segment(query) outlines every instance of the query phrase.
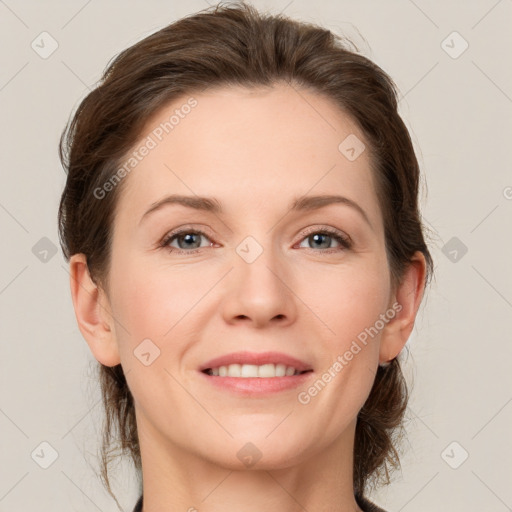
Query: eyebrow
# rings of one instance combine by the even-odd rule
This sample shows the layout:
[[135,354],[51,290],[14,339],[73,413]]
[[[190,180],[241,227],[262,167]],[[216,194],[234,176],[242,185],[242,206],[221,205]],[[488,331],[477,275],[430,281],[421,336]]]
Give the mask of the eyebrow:
[[[149,215],[167,205],[179,205],[198,210],[219,214],[223,213],[222,207],[217,199],[208,197],[193,196],[189,196],[173,194],[165,197],[152,204],[140,219],[139,224]],[[359,212],[369,226],[374,229],[367,214],[364,209],[352,200],[346,197],[338,195],[317,195],[315,196],[304,196],[294,199],[289,207],[289,211],[313,211],[332,204],[342,204],[350,207]]]

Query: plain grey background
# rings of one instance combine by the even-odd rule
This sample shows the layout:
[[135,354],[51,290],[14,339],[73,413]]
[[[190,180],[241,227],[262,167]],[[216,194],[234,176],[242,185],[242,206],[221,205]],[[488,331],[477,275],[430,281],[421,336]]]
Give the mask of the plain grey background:
[[[512,0],[444,1],[254,0],[255,7],[323,25],[352,39],[362,52],[390,74],[401,91],[400,111],[411,133],[425,178],[421,199],[424,221],[434,233],[430,246],[436,265],[436,279],[430,287],[408,344],[410,351],[405,370],[413,389],[407,420],[407,437],[401,472],[395,474],[392,485],[374,494],[373,500],[390,512],[465,511],[501,512],[512,509],[511,463],[512,389],[510,324],[512,319],[512,186],[511,157],[512,69],[510,65]],[[1,65],[0,69],[1,149],[0,227],[2,235],[0,289],[1,368],[0,415],[1,448],[0,511],[117,511],[94,472],[102,419],[98,388],[91,369],[95,362],[76,325],[70,296],[68,270],[58,246],[56,213],[65,177],[57,156],[58,139],[68,117],[100,77],[107,63],[121,50],[180,17],[208,7],[206,0],[176,1],[28,1],[0,0]],[[116,494],[127,511],[131,511],[137,497],[136,483],[128,464],[122,463],[114,481]]]

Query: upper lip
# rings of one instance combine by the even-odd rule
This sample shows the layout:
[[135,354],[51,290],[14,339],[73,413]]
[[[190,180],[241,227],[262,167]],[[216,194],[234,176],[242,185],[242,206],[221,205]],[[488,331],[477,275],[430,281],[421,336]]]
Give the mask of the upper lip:
[[231,364],[248,364],[252,365],[277,364],[283,364],[294,368],[300,372],[312,370],[311,366],[304,362],[296,358],[286,354],[277,352],[271,352],[257,353],[245,351],[240,351],[227,354],[217,357],[206,362],[200,367],[200,371],[227,366]]

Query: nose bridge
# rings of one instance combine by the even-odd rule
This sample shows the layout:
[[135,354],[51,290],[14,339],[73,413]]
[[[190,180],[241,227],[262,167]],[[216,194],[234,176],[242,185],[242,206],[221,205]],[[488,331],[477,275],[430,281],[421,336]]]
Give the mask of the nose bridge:
[[231,284],[225,312],[228,321],[241,316],[251,319],[258,325],[262,325],[276,317],[291,320],[295,311],[293,295],[286,284],[287,274],[285,263],[272,240],[272,232],[265,234],[262,230],[257,236],[248,235],[236,247],[233,261],[234,271],[231,275]]
[[273,292],[280,292],[283,285],[282,281],[284,276],[280,278],[282,263],[282,259],[276,250],[272,243],[271,237],[267,237],[264,244],[260,243],[254,237],[250,236],[240,243],[236,252],[241,260],[237,266],[240,267],[240,272],[244,277],[260,287]]

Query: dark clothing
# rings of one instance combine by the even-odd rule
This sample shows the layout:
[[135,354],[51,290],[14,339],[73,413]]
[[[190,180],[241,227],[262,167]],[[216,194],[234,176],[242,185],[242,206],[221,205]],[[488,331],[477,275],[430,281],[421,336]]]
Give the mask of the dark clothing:
[[133,508],[133,512],[141,512],[142,510],[143,496],[141,495],[136,504],[134,510]]
[[356,496],[356,501],[359,507],[365,512],[386,512],[386,511],[365,498],[360,498]]
[[[356,497],[356,501],[360,508],[365,512],[386,512],[381,508],[364,498],[360,498]],[[141,495],[134,508],[133,512],[142,512],[143,496]]]

